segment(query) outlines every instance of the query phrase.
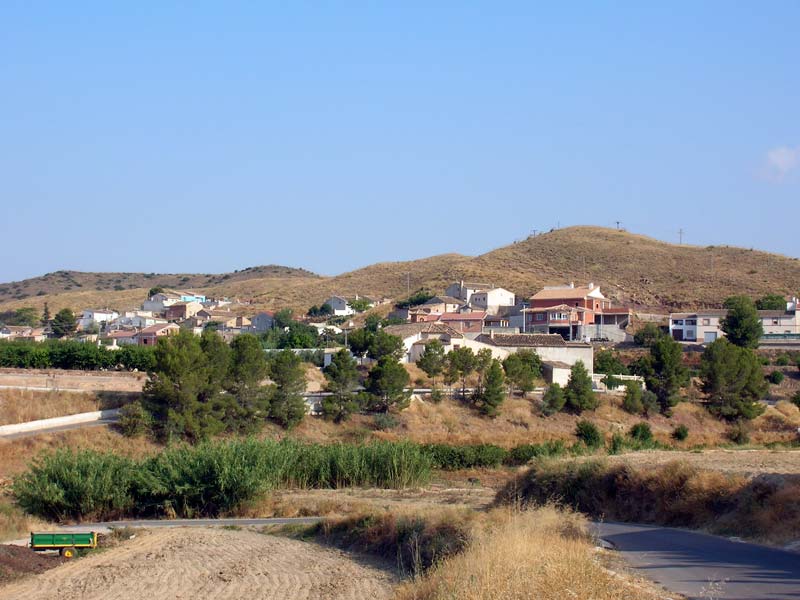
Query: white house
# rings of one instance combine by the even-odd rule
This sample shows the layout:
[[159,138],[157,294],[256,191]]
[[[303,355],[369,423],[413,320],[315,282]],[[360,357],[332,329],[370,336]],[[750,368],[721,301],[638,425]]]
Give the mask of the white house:
[[514,293],[502,288],[492,288],[489,289],[474,291],[471,295],[469,303],[472,308],[485,311],[491,315],[495,315],[500,311],[501,307],[513,307],[516,303],[516,298]]
[[354,314],[356,312],[350,305],[347,299],[341,296],[335,295],[327,299],[324,303],[329,305],[332,309],[335,316],[348,316]]
[[103,323],[107,324],[119,318],[119,314],[115,311],[108,309],[101,309],[97,310],[89,309],[85,309],[78,321],[78,328],[81,330],[85,330],[89,329],[94,325],[101,327],[102,322]]
[[142,308],[146,311],[151,311],[155,313],[163,313],[170,306],[182,301],[181,295],[175,292],[167,291],[163,291],[155,294],[143,302]]
[[465,303],[469,302],[473,294],[480,291],[494,288],[493,284],[479,283],[466,283],[463,279],[459,282],[455,282],[446,288],[445,295],[462,300]]

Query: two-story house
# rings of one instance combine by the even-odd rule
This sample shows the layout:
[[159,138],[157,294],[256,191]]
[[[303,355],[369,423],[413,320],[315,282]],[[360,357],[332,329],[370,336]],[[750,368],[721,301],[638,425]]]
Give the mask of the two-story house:
[[612,306],[612,302],[601,293],[600,287],[590,283],[585,286],[566,285],[546,287],[531,297],[527,307],[521,311],[525,314],[525,332],[559,334],[566,340],[605,339],[612,341],[623,341],[625,337],[624,327],[630,322],[631,309]]

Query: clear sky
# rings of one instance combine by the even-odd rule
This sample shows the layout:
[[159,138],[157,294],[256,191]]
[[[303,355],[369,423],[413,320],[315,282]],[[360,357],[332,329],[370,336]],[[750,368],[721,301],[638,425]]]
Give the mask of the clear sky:
[[334,274],[378,261],[409,259],[447,252],[478,254],[540,230],[575,224],[613,225],[617,219],[629,230],[676,242],[681,227],[688,243],[741,245],[800,256],[800,2],[578,2],[562,9],[535,2],[45,2],[5,0],[0,7],[0,280],[9,281],[60,269],[210,273],[272,262]]

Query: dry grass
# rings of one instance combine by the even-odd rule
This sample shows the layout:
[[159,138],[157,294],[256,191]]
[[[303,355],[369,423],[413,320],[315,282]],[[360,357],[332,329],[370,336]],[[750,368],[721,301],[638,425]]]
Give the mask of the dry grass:
[[144,438],[128,438],[105,426],[97,426],[9,440],[0,440],[0,488],[8,484],[9,479],[15,475],[24,471],[32,460],[41,452],[55,450],[60,448],[87,449],[102,451],[112,451],[123,456],[138,457],[149,455],[159,451],[163,448]]
[[85,393],[50,391],[45,392],[20,390],[4,390],[0,398],[0,425],[10,424],[99,410],[102,404],[97,395],[90,392]]
[[[333,294],[354,294],[398,298],[406,295],[407,273],[413,290],[424,287],[440,293],[448,283],[461,279],[487,281],[527,296],[548,284],[595,281],[616,301],[645,308],[677,308],[703,306],[719,306],[725,297],[738,293],[760,296],[770,293],[794,293],[800,274],[800,261],[783,256],[734,247],[705,247],[670,244],[643,236],[599,227],[569,227],[538,236],[474,257],[450,254],[403,262],[379,263],[333,277],[317,277],[303,271],[269,267],[225,275],[171,275],[146,277],[142,274],[108,274],[92,273],[50,276],[0,286],[0,311],[30,306],[40,309],[46,301],[53,312],[63,307],[112,306],[121,309],[139,305],[150,286],[157,284],[190,288],[210,294],[250,299],[254,302],[247,310],[288,307],[304,310]],[[122,285],[126,290],[114,291],[114,285]],[[78,281],[82,287],[78,288],[69,280]],[[708,264],[713,261],[714,267],[709,273]]]
[[536,464],[523,476],[511,482],[498,495],[498,504],[543,505],[556,499],[561,503],[597,518],[703,529],[719,534],[740,536],[772,544],[787,544],[800,539],[800,478],[765,474],[751,478],[740,475],[698,468],[685,462],[674,461],[656,466],[639,467],[596,461],[553,461]]
[[584,518],[572,512],[543,507],[538,509],[519,512],[509,510],[495,511],[476,527],[468,546],[462,553],[447,558],[422,577],[401,586],[397,596],[398,600],[448,600],[452,599],[487,600],[526,600],[533,598],[540,600],[561,600],[565,598],[591,598],[597,600],[640,598],[656,598],[660,596],[640,583],[613,573],[604,567],[596,551]]
[[12,500],[6,493],[0,494],[0,543],[27,537],[30,531],[47,531],[56,527],[56,526],[24,513],[21,509],[14,504]]

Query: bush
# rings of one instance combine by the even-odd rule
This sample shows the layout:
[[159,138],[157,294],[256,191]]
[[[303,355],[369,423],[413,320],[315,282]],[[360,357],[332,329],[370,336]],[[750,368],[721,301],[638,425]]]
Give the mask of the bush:
[[472,468],[499,467],[506,459],[509,452],[498,446],[490,444],[451,446],[442,444],[430,444],[423,446],[423,450],[430,459],[434,467],[446,470],[455,470]]
[[644,421],[633,425],[629,431],[629,435],[631,439],[641,442],[651,442],[653,439],[652,431],[650,425]]
[[583,442],[588,448],[593,449],[601,447],[603,443],[602,435],[596,425],[586,420],[582,420],[577,422],[575,434],[579,441]]
[[546,442],[542,444],[526,444],[517,446],[509,451],[504,461],[505,464],[514,466],[527,464],[537,458],[553,457],[564,455],[567,451],[566,444],[561,440],[555,440]]
[[791,402],[800,409],[800,391],[796,391],[791,400]]
[[680,441],[684,441],[688,438],[689,432],[688,427],[682,424],[675,427],[672,432],[671,437],[675,440]]
[[392,414],[388,413],[381,413],[374,416],[373,422],[375,429],[384,431],[395,428],[400,424],[397,417]]
[[728,433],[728,436],[731,441],[739,445],[744,445],[750,442],[749,428],[747,424],[744,420],[738,420],[732,424]]
[[76,452],[67,449],[43,456],[36,461],[27,472],[14,479],[12,490],[19,505],[28,513],[56,521],[75,519],[109,520],[123,516],[131,511],[135,506],[131,488],[138,471],[133,461],[110,453],[99,453],[87,450]]
[[620,453],[625,449],[626,445],[624,437],[620,434],[615,432],[612,436],[611,441],[609,447],[609,454],[615,455]]
[[326,446],[284,441],[246,439],[242,440],[173,447],[151,458],[135,461],[109,453],[60,451],[43,456],[29,471],[14,479],[13,490],[19,504],[30,513],[49,519],[107,519],[137,515],[175,515],[183,517],[213,516],[231,511],[271,489],[283,487],[330,488],[361,486],[402,488],[427,482],[432,464],[430,456],[418,445],[406,442],[377,442],[359,445],[335,444]]
[[150,413],[146,411],[141,402],[136,401],[121,408],[119,424],[123,434],[128,437],[135,437],[150,433],[152,429],[152,419]]
[[626,390],[622,405],[623,409],[627,412],[634,415],[638,415],[642,414],[644,409],[642,401],[643,390],[637,383],[631,382],[626,385]]
[[777,357],[774,364],[777,366],[787,366],[791,363],[790,357],[786,354],[782,354]]
[[562,410],[565,405],[566,400],[564,392],[558,383],[554,383],[548,387],[542,399],[542,411],[545,416],[550,416]]
[[784,380],[784,376],[782,372],[777,370],[771,372],[768,377],[769,381],[774,385],[778,385]]
[[439,404],[443,399],[444,395],[441,389],[435,388],[430,391],[429,400],[434,403]]

